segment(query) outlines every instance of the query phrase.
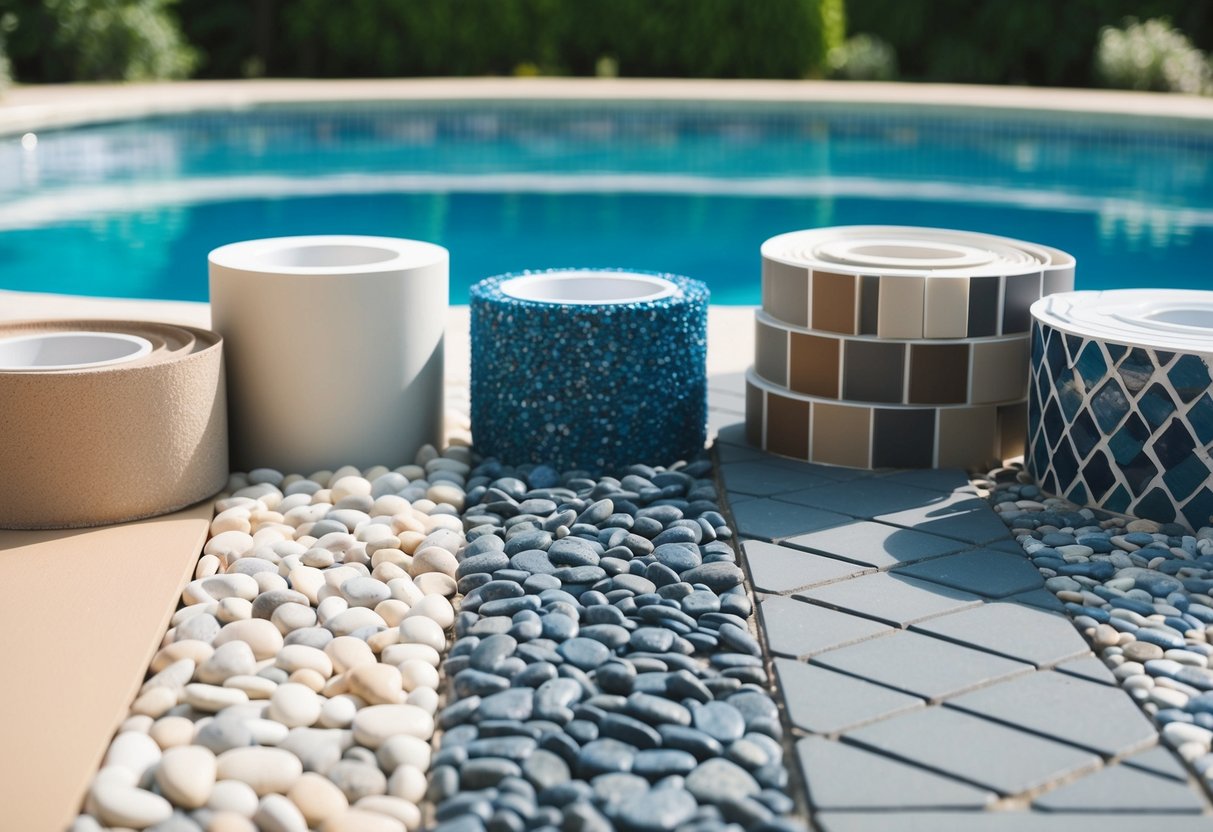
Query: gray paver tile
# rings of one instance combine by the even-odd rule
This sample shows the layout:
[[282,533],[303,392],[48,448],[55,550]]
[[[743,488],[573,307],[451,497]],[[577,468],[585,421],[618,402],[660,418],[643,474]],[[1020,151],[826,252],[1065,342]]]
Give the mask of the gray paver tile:
[[1023,548],[1015,539],[1008,537],[1007,539],[995,541],[986,545],[987,547],[1012,554],[1023,556],[1025,555]]
[[1190,786],[1121,765],[1108,767],[1042,795],[1033,802],[1036,807],[1050,811],[1067,812],[1100,811],[1135,811],[1200,813],[1205,807],[1205,803]]
[[796,743],[796,751],[806,780],[809,800],[815,810],[846,809],[980,809],[996,798],[992,793],[858,747],[820,737],[808,737]]
[[925,489],[949,493],[961,488],[966,488],[970,486],[969,478],[962,469],[952,468],[937,468],[935,469],[918,469],[899,471],[885,475],[886,480]]
[[748,461],[727,463],[720,465],[720,473],[727,491],[749,494],[757,496],[769,496],[797,490],[812,486],[830,483],[831,481],[811,473],[772,464],[765,460]]
[[1019,793],[1098,765],[1100,758],[1090,753],[948,708],[930,707],[853,730],[846,737],[871,749],[905,759],[1007,795]]
[[876,476],[876,472],[870,470],[807,462],[773,455],[767,455],[767,460],[774,464],[809,473],[822,478],[836,482],[847,482],[860,479],[868,479]]
[[1108,685],[1117,685],[1118,683],[1111,671],[1103,661],[1094,655],[1090,655],[1066,661],[1058,664],[1054,669],[1060,672],[1086,679],[1095,682]]
[[872,521],[860,520],[826,529],[792,537],[785,541],[786,545],[833,556],[883,569],[906,563],[956,552],[965,548],[965,544],[949,539]]
[[1067,617],[1014,603],[998,602],[983,605],[915,624],[911,629],[1040,666],[1050,666],[1066,659],[1089,654],[1089,646]]
[[921,699],[823,668],[805,664],[789,659],[776,659],[774,665],[790,720],[795,727],[813,733],[832,734],[923,706]]
[[804,657],[892,632],[891,627],[869,619],[840,612],[802,601],[784,597],[773,597],[762,600],[758,605],[763,629],[771,652],[780,656]]
[[901,627],[939,615],[956,611],[982,603],[978,596],[907,577],[883,573],[878,573],[798,592],[795,596],[831,607],[870,617]]
[[897,572],[992,598],[1003,598],[1010,595],[1043,587],[1044,581],[1036,567],[1022,555],[1014,555],[989,549],[978,549],[898,568]]
[[753,579],[754,589],[764,592],[782,593],[857,576],[874,571],[870,567],[762,541],[748,540],[743,542],[743,551]]
[[1044,589],[1040,589],[1010,596],[1003,600],[1007,602],[1016,603],[1051,611],[1064,612],[1064,606],[1051,591]]
[[882,514],[917,508],[941,501],[944,497],[938,492],[890,481],[886,478],[864,478],[838,485],[812,487],[807,485],[805,489],[781,495],[782,500],[843,513],[858,517],[869,518]]
[[852,519],[845,515],[765,498],[761,498],[730,505],[736,524],[736,532],[743,536],[771,540],[777,540],[848,522]]
[[900,510],[878,515],[875,519],[888,523],[957,539],[976,544],[987,544],[1008,539],[1009,531],[983,498],[958,492],[930,505]]
[[1041,671],[949,699],[947,706],[1010,724],[1110,756],[1127,754],[1154,744],[1158,736],[1156,729],[1127,693],[1119,689],[1051,671]]
[[936,700],[991,682],[1031,671],[1030,665],[913,632],[897,632],[891,635],[826,652],[814,657],[812,662],[890,686],[909,693]]
[[744,419],[719,427],[715,438],[716,450],[721,451],[720,445],[726,445],[748,452],[747,458],[761,458],[768,455],[759,449],[751,447],[746,439]]
[[1160,744],[1152,748],[1126,758],[1121,761],[1120,765],[1132,767],[1184,783],[1188,782],[1189,774],[1180,762],[1177,754],[1165,745]]
[[824,812],[816,816],[815,821],[822,832],[1145,832],[1164,829],[1168,832],[1208,832],[1210,825],[1208,817],[1160,814],[1103,813],[1081,814],[1010,812]]

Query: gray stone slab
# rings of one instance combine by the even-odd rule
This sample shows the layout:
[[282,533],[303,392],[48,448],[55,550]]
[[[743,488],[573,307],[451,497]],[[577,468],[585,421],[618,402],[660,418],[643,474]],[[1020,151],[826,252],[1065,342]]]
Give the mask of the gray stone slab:
[[1106,685],[1117,685],[1118,683],[1111,671],[1103,661],[1094,655],[1088,655],[1078,658],[1059,663],[1054,669],[1059,672],[1075,676]]
[[747,540],[741,545],[753,580],[754,589],[762,592],[783,593],[858,576],[873,571],[872,567],[862,565],[763,541]]
[[894,634],[826,652],[814,657],[812,662],[889,686],[908,693],[936,700],[999,680],[1031,672],[1030,665],[913,632],[895,632]]
[[780,498],[787,501],[851,515],[856,517],[869,518],[882,514],[923,507],[941,500],[942,496],[938,491],[919,488],[891,481],[887,478],[866,478],[827,487],[806,485],[805,490],[783,494]]
[[815,810],[848,809],[862,810],[899,809],[981,809],[997,798],[993,793],[849,744],[820,737],[807,737],[796,744],[797,755],[806,781],[809,801]]
[[1010,596],[1004,600],[1008,602],[1017,603],[1050,611],[1064,612],[1064,606],[1051,591],[1044,589],[1039,589]]
[[719,453],[722,449],[721,445],[729,445],[736,449],[741,449],[748,452],[744,458],[761,458],[767,456],[764,452],[750,445],[746,438],[746,430],[744,420],[739,420],[730,424],[724,425],[718,429],[714,442],[715,450]]
[[978,596],[907,577],[883,573],[878,573],[798,592],[795,596],[834,608],[859,614],[902,627],[936,616],[956,611],[982,603]]
[[892,632],[892,628],[879,622],[786,597],[768,597],[758,604],[762,629],[765,633],[769,649],[773,654],[795,658],[808,656]]
[[1107,757],[1128,754],[1148,747],[1157,742],[1158,732],[1127,693],[1119,689],[1051,671],[1042,671],[951,698],[946,706],[1012,725],[1094,751]]
[[1180,782],[1187,783],[1189,779],[1189,774],[1180,761],[1177,754],[1168,747],[1161,744],[1147,750],[1123,759],[1120,764],[1165,777]]
[[1160,814],[1099,813],[1085,814],[1055,814],[1035,812],[822,812],[813,819],[821,832],[1156,832],[1209,832],[1212,825],[1207,817]]
[[1010,532],[984,499],[973,495],[958,493],[944,498],[930,505],[893,511],[877,515],[875,520],[961,540],[975,544],[988,544],[1009,539]]
[[849,522],[851,518],[845,515],[779,501],[769,498],[758,498],[739,503],[730,503],[736,527],[735,531],[742,536],[774,541]]
[[1035,608],[1006,602],[991,603],[921,622],[911,627],[915,630],[1039,666],[1051,666],[1063,660],[1089,654],[1089,646],[1067,617]]
[[889,474],[884,478],[888,481],[930,490],[950,493],[962,488],[970,488],[970,480],[965,472],[957,468],[936,468],[934,469],[918,469],[899,471]]
[[922,699],[823,668],[805,664],[789,659],[775,659],[774,666],[790,721],[795,727],[811,733],[833,734],[923,706]]
[[860,728],[846,734],[847,738],[873,750],[907,760],[1006,795],[1018,794],[1096,767],[1100,759],[1094,754],[948,708],[929,707]]
[[1009,553],[1023,556],[1025,554],[1021,545],[1014,538],[1001,539],[988,544],[986,548],[990,548]]
[[868,479],[876,476],[876,472],[869,470],[806,462],[772,455],[768,455],[767,460],[774,464],[806,472],[822,478],[836,482],[847,482],[860,479]]
[[1043,587],[1044,581],[1036,567],[1022,555],[1015,555],[986,548],[982,548],[897,568],[899,573],[992,598],[1001,598]]
[[1170,812],[1198,814],[1206,808],[1206,803],[1190,786],[1121,765],[1108,767],[1048,792],[1035,799],[1033,805],[1041,809],[1058,812],[1118,811],[1125,812]]
[[792,537],[785,541],[786,545],[845,559],[882,569],[957,552],[965,548],[965,544],[949,539],[872,521],[860,520]]
[[722,464],[718,469],[727,491],[749,494],[756,496],[769,496],[833,482],[812,473],[773,464],[765,460],[755,460]]

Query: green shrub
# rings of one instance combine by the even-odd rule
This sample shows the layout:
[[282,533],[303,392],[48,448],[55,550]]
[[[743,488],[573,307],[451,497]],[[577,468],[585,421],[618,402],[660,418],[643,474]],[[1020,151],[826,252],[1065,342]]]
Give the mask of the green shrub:
[[1213,90],[1213,77],[1208,58],[1181,32],[1173,28],[1167,19],[1156,19],[1140,22],[1134,19],[1127,19],[1123,28],[1107,27],[1101,30],[1095,60],[1096,75],[1106,86],[1139,90],[1168,91],[1206,95]]
[[897,74],[897,63],[896,54],[892,46],[885,41],[875,36],[864,34],[859,34],[850,38],[840,46],[830,50],[828,60],[831,77],[850,80],[886,81],[894,79]]
[[171,0],[15,0],[13,13],[16,23],[8,44],[19,75],[36,81],[138,81],[183,78],[189,75],[195,63],[195,52],[184,42],[171,11]]

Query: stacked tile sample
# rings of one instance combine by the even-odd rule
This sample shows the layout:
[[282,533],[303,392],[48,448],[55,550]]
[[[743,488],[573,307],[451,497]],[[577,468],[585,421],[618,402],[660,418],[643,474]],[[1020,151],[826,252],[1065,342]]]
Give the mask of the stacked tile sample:
[[978,466],[1022,453],[1025,428],[1031,304],[1044,295],[1073,288],[1074,258],[1058,250],[982,234],[906,227],[853,226],[794,232],[769,239],[763,246],[763,303],[756,320],[756,363],[747,375],[747,434],[750,442],[768,451],[804,460],[860,468]]
[[1213,377],[1213,291],[1124,290],[1103,292],[1072,292],[1045,299],[1033,305],[1028,467],[1045,492],[1081,504],[1165,523],[1176,522],[1194,529],[1209,525],[1213,514]]

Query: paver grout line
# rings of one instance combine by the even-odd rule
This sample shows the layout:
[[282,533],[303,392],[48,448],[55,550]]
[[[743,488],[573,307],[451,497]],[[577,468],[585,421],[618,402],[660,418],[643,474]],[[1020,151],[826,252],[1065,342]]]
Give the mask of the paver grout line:
[[[949,701],[953,697],[972,692],[972,690],[950,695],[939,702],[939,706],[1022,732],[1076,748],[1097,755],[1107,764],[1119,764],[1125,757],[1140,753],[1154,747],[1159,741],[1157,734],[1152,741],[1147,741],[1127,751],[1111,755],[1091,746],[1019,724],[1013,721],[961,706]],[[998,682],[1010,681],[1008,678]],[[1010,678],[1019,679],[1020,675]]]
[[[916,697],[923,700],[928,708],[942,706],[948,698],[969,693],[1022,677],[1031,673],[1040,672],[1029,665],[1023,669],[992,680],[986,679],[949,693],[941,697],[931,697],[884,682],[866,677],[854,672],[821,663],[817,659],[830,651],[824,651],[804,662],[807,664],[866,682],[886,689]],[[895,633],[885,633],[863,640],[858,643],[867,643],[894,635]],[[871,721],[876,722],[899,715],[895,714]]]
[[[892,627],[896,631],[908,632],[910,627],[916,624],[975,608],[983,604],[993,602],[984,598],[978,598],[981,603],[958,610],[952,609],[927,615],[913,621],[903,624],[880,618],[874,615],[833,605],[823,600],[799,596],[795,596],[795,600],[803,601],[823,608],[874,621]],[[939,638],[929,633],[919,633],[919,634]],[[940,585],[935,585],[942,589],[954,589]],[[863,576],[857,576],[846,580],[855,580]],[[834,584],[842,583],[845,581],[838,581]],[[892,634],[880,634],[883,636]]]

